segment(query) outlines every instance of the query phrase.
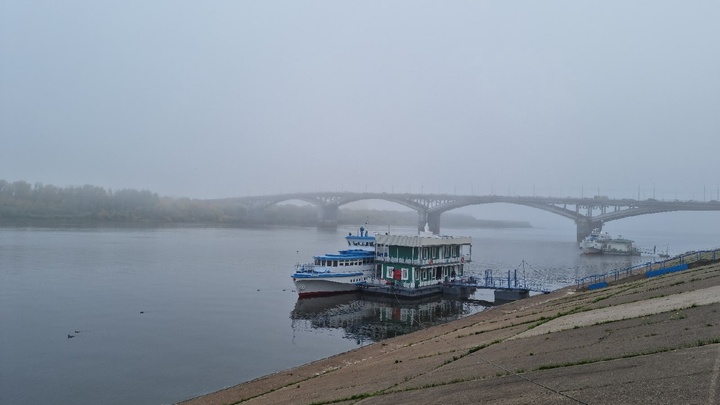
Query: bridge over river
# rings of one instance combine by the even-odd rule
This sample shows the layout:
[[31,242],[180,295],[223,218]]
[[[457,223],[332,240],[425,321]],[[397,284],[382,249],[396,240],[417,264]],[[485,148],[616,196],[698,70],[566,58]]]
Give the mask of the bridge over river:
[[577,240],[580,241],[596,228],[601,229],[604,223],[629,217],[675,211],[720,211],[720,202],[715,200],[707,202],[689,201],[663,201],[652,199],[643,200],[627,199],[616,199],[605,197],[577,198],[535,197],[487,195],[481,196],[470,195],[389,193],[354,192],[317,192],[313,193],[295,193],[224,199],[221,201],[236,203],[246,208],[251,217],[262,218],[264,209],[279,203],[294,200],[307,202],[317,207],[317,226],[336,226],[339,207],[354,202],[364,200],[382,200],[399,204],[418,212],[418,229],[422,230],[427,222],[431,231],[439,234],[442,213],[466,206],[496,203],[502,203],[520,205],[546,211],[569,219],[575,222],[577,227]]

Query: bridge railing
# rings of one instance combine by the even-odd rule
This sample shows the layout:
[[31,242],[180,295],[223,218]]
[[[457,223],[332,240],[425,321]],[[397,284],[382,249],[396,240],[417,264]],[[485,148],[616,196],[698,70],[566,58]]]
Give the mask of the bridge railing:
[[576,279],[576,283],[577,288],[584,288],[590,286],[617,280],[634,275],[644,274],[651,271],[655,271],[701,261],[715,261],[720,259],[720,248],[717,249],[687,252],[677,256],[660,261],[653,262],[649,262],[621,269],[615,270],[602,274],[595,274]]

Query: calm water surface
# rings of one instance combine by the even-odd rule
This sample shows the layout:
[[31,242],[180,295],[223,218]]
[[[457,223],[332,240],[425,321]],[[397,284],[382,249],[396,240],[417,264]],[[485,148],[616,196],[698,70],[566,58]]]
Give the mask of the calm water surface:
[[[482,304],[433,299],[411,304],[366,299],[353,295],[313,300],[298,300],[290,278],[293,264],[317,253],[333,252],[340,248],[348,228],[328,231],[311,228],[235,229],[75,229],[67,230],[0,228],[0,404],[162,404],[173,403],[373,342],[484,310]],[[471,271],[480,276],[487,267],[503,272],[520,267],[524,259],[526,277],[543,279],[559,287],[580,277],[651,260],[647,257],[582,257],[574,240],[574,227],[558,229],[485,230],[444,230],[449,234],[473,236],[473,260]],[[656,231],[625,233],[643,247],[671,245],[671,253],[719,245],[711,232],[696,231],[679,236]],[[492,293],[480,291],[474,298],[492,301]],[[412,233],[412,229],[391,230],[398,233]]]

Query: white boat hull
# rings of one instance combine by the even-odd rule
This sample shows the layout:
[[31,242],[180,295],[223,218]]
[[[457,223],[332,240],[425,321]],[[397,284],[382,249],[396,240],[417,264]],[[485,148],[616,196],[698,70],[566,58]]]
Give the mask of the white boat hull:
[[593,246],[586,246],[582,248],[583,252],[583,254],[602,254],[603,252],[602,248],[601,247]]
[[329,295],[355,291],[359,290],[361,283],[370,281],[370,274],[369,272],[362,274],[350,274],[346,275],[334,273],[325,275],[321,274],[314,274],[310,275],[304,274],[297,274],[292,277],[296,290],[300,297],[307,297]]

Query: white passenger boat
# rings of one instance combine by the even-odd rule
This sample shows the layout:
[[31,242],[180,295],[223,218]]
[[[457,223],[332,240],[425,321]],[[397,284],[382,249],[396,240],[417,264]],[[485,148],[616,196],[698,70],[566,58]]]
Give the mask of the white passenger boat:
[[602,254],[608,241],[612,239],[608,232],[603,232],[599,229],[594,229],[587,237],[583,239],[580,244],[580,248],[583,254]]
[[362,283],[369,282],[373,277],[375,269],[375,237],[369,235],[365,228],[361,227],[359,233],[354,236],[351,232],[346,238],[350,249],[342,250],[335,254],[314,255],[312,263],[304,264],[297,263],[292,278],[300,297],[307,297],[329,295],[359,290]]
[[612,238],[607,232],[602,232],[598,229],[594,229],[592,233],[581,242],[580,247],[584,254],[596,254],[619,255],[640,255],[640,250],[634,246],[634,241],[620,237],[616,238]]

